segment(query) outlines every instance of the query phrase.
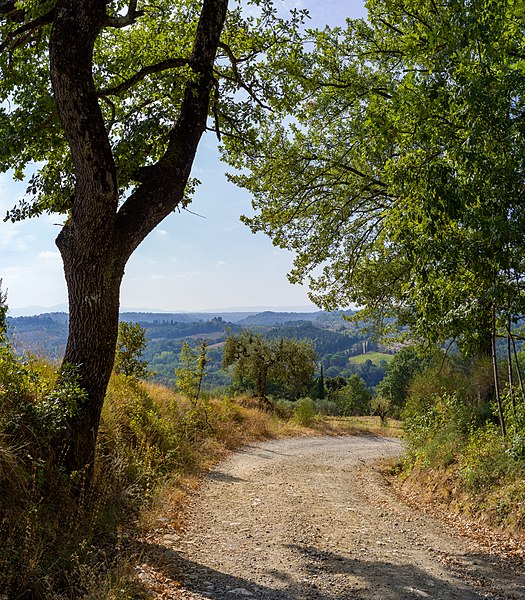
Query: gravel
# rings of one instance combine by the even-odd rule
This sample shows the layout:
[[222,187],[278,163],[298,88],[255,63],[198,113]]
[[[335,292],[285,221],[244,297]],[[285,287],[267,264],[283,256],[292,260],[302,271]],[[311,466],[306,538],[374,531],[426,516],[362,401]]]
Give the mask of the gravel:
[[525,579],[522,565],[493,556],[457,534],[453,527],[404,504],[391,490],[375,466],[377,459],[401,455],[403,448],[399,440],[367,436],[286,439],[248,446],[225,461],[212,472],[192,500],[183,534],[165,528],[149,546],[155,548],[155,561],[138,566],[138,574],[151,590],[152,597],[183,600],[233,600],[246,598],[272,600],[394,600],[428,598],[438,600],[525,599]]

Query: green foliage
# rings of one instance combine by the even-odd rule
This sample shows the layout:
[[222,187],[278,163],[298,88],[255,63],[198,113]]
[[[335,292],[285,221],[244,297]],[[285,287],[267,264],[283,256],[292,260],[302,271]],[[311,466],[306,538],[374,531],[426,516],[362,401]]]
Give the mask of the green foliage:
[[251,389],[257,397],[264,398],[267,392],[268,384],[273,383],[279,384],[284,392],[289,394],[293,398],[299,398],[303,393],[307,393],[311,385],[316,363],[316,355],[311,344],[304,340],[285,339],[275,340],[267,340],[260,335],[244,329],[240,334],[228,338],[224,346],[223,357],[223,364],[225,368],[231,367],[234,381],[241,389]]
[[[393,355],[370,352],[360,355],[364,348],[372,348],[377,345],[362,330],[363,324],[343,322],[341,312],[316,314],[314,322],[304,326],[304,320],[310,313],[263,313],[261,320],[267,323],[262,330],[265,337],[276,339],[287,337],[300,340],[307,339],[313,343],[325,377],[349,376],[354,373],[362,377],[370,388],[374,388],[385,374],[386,364],[382,359],[391,359]],[[217,317],[198,320],[205,315],[195,314],[191,315],[128,313],[121,316],[127,321],[137,321],[146,332],[147,344],[143,356],[148,365],[151,378],[169,387],[177,385],[174,369],[180,366],[179,359],[183,341],[191,342],[196,337],[209,340],[207,372],[203,387],[208,390],[231,385],[231,377],[222,368],[222,344],[230,333],[240,331],[240,326]],[[68,329],[68,322],[66,313],[55,313],[37,316],[9,318],[9,328],[11,340],[18,353],[26,349],[55,360],[61,358],[66,344]],[[294,316],[299,319],[292,324],[288,323]],[[274,325],[286,320],[287,325]],[[239,317],[232,313],[231,319]],[[259,322],[256,315],[253,320]]]
[[253,230],[267,233],[276,245],[294,251],[296,258],[290,279],[297,283],[311,277],[311,298],[326,309],[357,303],[385,334],[398,324],[407,325],[412,335],[433,342],[456,338],[464,350],[473,355],[485,352],[490,338],[490,308],[495,306],[500,320],[519,318],[525,308],[521,282],[525,269],[523,240],[522,179],[525,137],[520,118],[524,104],[525,77],[522,67],[524,12],[519,4],[480,0],[436,4],[431,0],[369,0],[367,21],[349,21],[346,28],[311,32],[312,43],[279,65],[296,84],[296,92],[258,129],[258,150],[236,158],[232,164],[245,170],[232,178],[253,193],[256,216],[244,219]]
[[404,427],[406,434],[408,454],[414,462],[421,466],[438,465],[442,467],[446,467],[456,462],[463,449],[473,422],[473,416],[469,406],[456,395],[450,395],[446,392],[442,394],[434,394],[424,400],[418,398],[414,400],[409,398],[403,414]]
[[323,366],[321,363],[320,373],[319,377],[315,381],[311,389],[310,397],[315,400],[324,400],[326,396],[326,392],[324,380],[324,375]]
[[207,353],[207,343],[203,339],[198,350],[192,350],[187,342],[183,342],[181,350],[180,361],[180,367],[176,368],[177,387],[180,393],[190,400],[192,407],[192,411],[189,411],[186,416],[188,430],[194,429],[197,431],[202,427],[210,428],[209,415],[209,403],[201,395],[203,380],[206,374],[206,366],[208,362]]
[[[157,161],[165,151],[169,133],[178,117],[187,83],[196,79],[190,60],[201,4],[193,0],[180,0],[174,3],[162,0],[137,12],[126,27],[112,27],[109,19],[96,39],[93,60],[94,83],[100,99],[100,107],[109,132],[109,140],[116,165],[119,190],[133,191],[137,186],[137,170]],[[74,185],[72,158],[57,112],[50,77],[48,50],[51,19],[33,22],[34,16],[46,14],[53,2],[19,2],[20,11],[16,20],[0,15],[0,39],[6,43],[6,49],[0,55],[1,86],[0,136],[4,142],[0,154],[0,170],[12,168],[17,179],[22,179],[26,169],[36,163],[39,167],[30,180],[25,198],[7,215],[14,220],[47,212],[66,212],[71,207]],[[266,1],[248,15],[239,5],[229,10],[222,37],[225,46],[218,53],[214,73],[217,85],[216,98],[210,113],[222,131],[241,133],[249,140],[261,109],[259,104],[236,98],[239,88],[243,86],[262,101],[273,102],[282,92],[283,82],[258,68],[259,54],[264,52],[277,60],[287,42],[297,37],[297,29],[304,16],[296,10],[289,20],[278,19]],[[107,3],[107,14],[122,19],[123,3],[113,0]],[[193,179],[187,186],[187,203],[197,182]]]
[[384,398],[380,396],[376,396],[371,400],[370,404],[371,414],[379,416],[381,421],[382,426],[385,426],[387,422],[387,416],[391,411],[391,403],[389,399]]
[[311,398],[301,398],[294,403],[293,414],[293,418],[301,425],[307,427],[311,426],[314,422],[316,415],[316,411],[314,403]]
[[511,459],[506,451],[506,445],[496,425],[489,423],[484,427],[478,429],[470,435],[466,444],[462,450],[458,467],[459,475],[467,491],[481,492],[498,485],[511,475],[511,471],[516,471],[517,464]]
[[377,393],[389,402],[392,411],[398,414],[404,405],[408,392],[409,386],[415,375],[422,371],[427,361],[412,347],[405,347],[395,354],[388,365],[385,378],[379,384]]
[[365,382],[357,375],[351,375],[344,386],[329,396],[336,403],[339,408],[341,415],[345,416],[362,415],[366,415],[370,413],[370,406],[371,394],[367,388]]
[[[503,437],[498,426],[498,407],[490,402],[487,391],[490,386],[490,359],[468,360],[455,355],[428,367],[415,377],[409,389],[408,399],[403,412],[405,436],[407,447],[407,467],[434,473],[432,480],[436,480],[436,472],[442,472],[449,500],[460,503],[471,511],[479,511],[496,524],[520,529],[525,525],[525,515],[519,498],[523,490],[522,482],[525,472],[525,411],[522,395],[515,389],[512,396],[507,388],[503,396],[504,417],[507,424],[507,436]],[[445,491],[440,488],[437,493]]]
[[137,378],[142,380],[148,376],[148,364],[142,357],[146,347],[146,330],[138,323],[132,323],[121,321],[119,326],[114,368],[115,373]]
[[29,365],[22,363],[9,346],[2,346],[0,350],[0,431],[10,436],[14,444],[23,446],[27,452],[26,457],[30,464],[40,465],[58,457],[60,453],[60,443],[68,434],[66,421],[76,413],[78,406],[86,399],[86,393],[80,386],[75,368],[65,365],[60,371],[49,376],[41,376],[37,370]]
[[181,366],[175,370],[177,379],[177,387],[179,391],[194,403],[198,402],[202,387],[202,383],[205,376],[205,370],[208,362],[207,355],[207,343],[203,340],[200,345],[198,353],[193,351],[187,342],[183,342],[181,350],[180,361]]

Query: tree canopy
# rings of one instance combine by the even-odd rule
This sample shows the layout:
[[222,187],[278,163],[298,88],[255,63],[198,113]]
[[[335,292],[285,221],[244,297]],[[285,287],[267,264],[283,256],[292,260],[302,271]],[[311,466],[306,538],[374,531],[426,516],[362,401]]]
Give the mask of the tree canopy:
[[273,383],[280,384],[294,400],[307,393],[311,385],[316,366],[316,354],[311,343],[304,340],[297,340],[289,338],[273,339],[266,339],[261,335],[248,330],[244,330],[238,334],[228,337],[224,345],[223,364],[225,368],[231,368],[234,381],[243,388],[251,389],[257,398],[266,398],[268,384]]
[[422,338],[433,341],[456,337],[470,351],[490,347],[491,309],[503,320],[523,315],[524,236],[523,179],[525,151],[524,104],[525,13],[519,3],[481,0],[436,3],[431,0],[368,0],[368,20],[348,21],[347,27],[310,32],[312,44],[290,57],[285,67],[297,86],[289,105],[281,104],[260,129],[257,149],[232,163],[247,170],[232,178],[253,193],[256,216],[244,219],[254,231],[265,231],[277,245],[297,253],[290,279],[294,282],[309,279],[312,299],[327,309],[357,303],[384,325],[392,316]]
[[138,323],[134,323],[123,321],[119,323],[114,369],[116,373],[134,377],[140,380],[148,376],[148,363],[142,358],[146,345],[146,330]]

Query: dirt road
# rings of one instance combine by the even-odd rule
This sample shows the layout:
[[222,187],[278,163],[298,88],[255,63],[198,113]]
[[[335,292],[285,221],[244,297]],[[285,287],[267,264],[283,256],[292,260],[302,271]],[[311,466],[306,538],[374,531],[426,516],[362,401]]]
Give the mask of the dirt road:
[[[162,577],[144,564],[143,578],[156,581],[156,598],[234,600],[240,598],[276,600],[392,600],[430,598],[437,600],[512,599],[525,598],[525,578],[522,565],[484,553],[470,540],[459,538],[455,531],[429,516],[408,507],[396,498],[372,464],[375,459],[400,454],[403,449],[397,440],[360,436],[289,439],[249,446],[232,456],[213,471],[191,504],[188,529],[181,538],[175,532],[163,534],[156,556],[162,556]],[[182,580],[182,587],[176,587],[176,579]]]

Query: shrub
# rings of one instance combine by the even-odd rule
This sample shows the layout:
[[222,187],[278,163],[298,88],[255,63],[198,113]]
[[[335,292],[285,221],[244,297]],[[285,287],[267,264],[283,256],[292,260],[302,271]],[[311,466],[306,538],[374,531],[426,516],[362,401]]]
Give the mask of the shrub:
[[116,349],[114,369],[115,373],[137,378],[142,380],[148,376],[148,365],[146,361],[141,358],[146,347],[146,330],[138,323],[133,323],[122,321],[118,327],[118,337]]
[[372,399],[370,403],[371,413],[380,417],[381,423],[382,426],[386,426],[387,420],[387,416],[391,410],[391,402],[389,399],[378,396]]
[[466,490],[478,492],[483,491],[499,483],[505,478],[510,476],[517,467],[516,461],[508,454],[505,441],[495,424],[489,422],[485,427],[476,429],[472,431],[462,453],[458,468],[459,475]]
[[315,400],[315,408],[316,412],[322,415],[329,416],[341,416],[341,409],[335,401],[328,399]]
[[316,415],[314,404],[311,398],[306,397],[298,400],[294,403],[294,420],[299,424],[303,426],[307,427],[311,426],[314,422]]
[[338,406],[340,410],[340,414],[344,416],[362,415],[366,415],[370,413],[370,406],[371,394],[362,378],[354,374],[348,377],[346,385],[333,393],[330,397]]

